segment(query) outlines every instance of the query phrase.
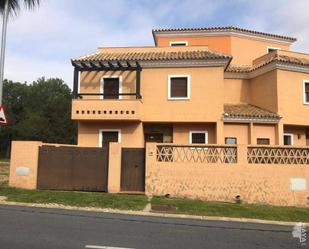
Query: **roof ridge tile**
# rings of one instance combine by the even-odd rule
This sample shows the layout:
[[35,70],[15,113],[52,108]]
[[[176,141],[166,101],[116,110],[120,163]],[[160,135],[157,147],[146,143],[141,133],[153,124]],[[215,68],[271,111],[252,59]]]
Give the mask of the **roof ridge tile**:
[[153,34],[159,32],[182,32],[207,31],[237,31],[247,33],[251,33],[251,34],[263,36],[292,41],[293,42],[297,40],[296,38],[282,35],[274,34],[266,32],[257,31],[249,29],[242,28],[234,26],[215,26],[213,27],[201,27],[181,28],[156,28],[152,30]]

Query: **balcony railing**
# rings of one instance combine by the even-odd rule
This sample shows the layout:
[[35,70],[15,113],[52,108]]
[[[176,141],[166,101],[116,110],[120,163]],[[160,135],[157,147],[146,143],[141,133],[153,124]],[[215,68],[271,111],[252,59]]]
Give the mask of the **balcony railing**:
[[137,93],[122,93],[112,94],[96,93],[78,93],[77,96],[77,98],[82,99],[87,96],[97,96],[108,99],[120,99],[118,98],[108,98],[111,97],[116,97],[131,96],[135,96],[137,100],[138,99],[141,99],[141,95]]

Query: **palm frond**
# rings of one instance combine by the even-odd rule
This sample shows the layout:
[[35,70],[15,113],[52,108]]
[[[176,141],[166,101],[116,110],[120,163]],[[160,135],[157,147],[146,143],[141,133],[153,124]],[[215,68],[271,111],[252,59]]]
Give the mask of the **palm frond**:
[[[40,5],[40,4],[42,0],[7,0],[9,3],[9,13],[13,15],[17,15],[22,8],[23,7],[27,9],[32,9]],[[3,14],[5,6],[6,0],[0,0],[0,13]]]
[[32,9],[40,5],[41,1],[42,0],[24,0],[24,6],[29,9]]

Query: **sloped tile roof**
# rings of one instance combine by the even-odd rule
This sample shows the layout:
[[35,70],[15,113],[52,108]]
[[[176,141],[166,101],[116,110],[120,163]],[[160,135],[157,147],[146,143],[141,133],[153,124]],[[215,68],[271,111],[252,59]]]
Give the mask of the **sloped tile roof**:
[[197,50],[195,51],[152,51],[146,52],[148,51],[140,52],[108,52],[100,51],[77,58],[72,61],[151,61],[174,60],[194,60],[217,59],[228,59],[232,57],[218,53],[207,51]]
[[294,42],[298,39],[292,37],[274,34],[246,29],[233,26],[228,26],[224,27],[214,27],[194,28],[163,28],[153,29],[153,33],[172,32],[180,32],[178,33],[185,32],[208,31],[215,32],[237,32],[251,34],[266,37],[278,39],[285,40],[292,42]]
[[266,60],[252,66],[242,65],[229,65],[229,66],[226,70],[226,72],[245,73],[248,73],[253,71],[266,65],[272,62],[281,62],[294,65],[303,66],[308,66],[309,68],[309,60],[304,58],[297,58],[292,56],[282,55],[274,53],[273,55],[266,59]]
[[277,114],[267,110],[250,104],[242,103],[240,104],[224,104],[224,115],[225,117],[234,118],[242,118],[267,119],[280,119],[280,116]]
[[226,68],[226,72],[244,73],[250,72],[252,70],[252,66],[240,65],[229,65],[227,69]]

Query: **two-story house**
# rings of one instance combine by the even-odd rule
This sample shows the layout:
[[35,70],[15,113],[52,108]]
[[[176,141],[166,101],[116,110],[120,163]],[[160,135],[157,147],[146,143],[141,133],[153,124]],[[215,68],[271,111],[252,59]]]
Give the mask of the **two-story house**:
[[123,147],[142,148],[149,141],[179,144],[256,144],[309,146],[309,55],[290,51],[290,45],[295,42],[295,38],[232,27],[211,28],[157,29],[152,31],[155,45],[150,47],[124,47],[98,48],[96,52],[71,60],[74,67],[74,99],[72,103],[72,119],[78,121],[78,146],[101,147],[109,142],[121,142]]

